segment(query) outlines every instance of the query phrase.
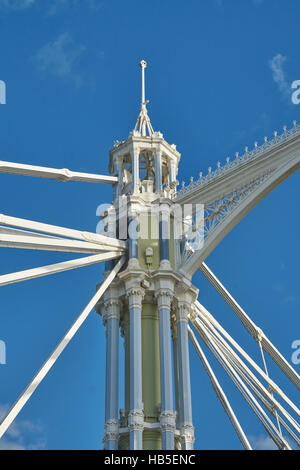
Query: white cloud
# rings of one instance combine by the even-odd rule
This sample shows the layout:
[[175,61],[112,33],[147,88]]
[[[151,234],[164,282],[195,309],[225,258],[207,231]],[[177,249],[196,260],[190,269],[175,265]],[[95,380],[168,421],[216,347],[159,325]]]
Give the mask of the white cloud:
[[85,47],[82,45],[76,45],[70,33],[66,32],[59,35],[57,39],[44,45],[37,53],[34,58],[40,71],[49,73],[59,78],[73,82],[77,87],[81,85],[82,81],[81,75],[76,70],[76,63],[81,55],[85,51]]
[[253,449],[258,450],[275,450],[278,448],[277,447],[272,439],[268,436],[262,435],[258,435],[260,436],[249,436],[249,440]]
[[[6,432],[5,436],[0,440],[0,450],[14,450],[37,449],[41,449],[45,448],[46,440],[44,434],[44,430],[41,424],[32,422],[27,420],[21,420],[15,419]],[[10,408],[8,404],[0,404],[0,421],[5,417]]]
[[284,98],[289,98],[289,102],[290,100],[290,85],[286,79],[286,77],[283,66],[287,59],[286,57],[279,53],[273,57],[269,62],[269,66],[272,72],[273,81],[277,84],[279,90],[283,97]]
[[36,3],[36,0],[0,0],[0,8],[4,8],[14,10],[20,10],[25,9],[32,6]]

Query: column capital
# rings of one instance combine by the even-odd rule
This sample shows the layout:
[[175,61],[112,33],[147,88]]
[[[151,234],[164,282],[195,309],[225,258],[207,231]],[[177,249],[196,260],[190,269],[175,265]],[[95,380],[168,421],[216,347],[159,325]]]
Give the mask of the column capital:
[[102,310],[103,324],[106,325],[106,323],[110,320],[114,318],[118,320],[119,322],[120,318],[120,303],[119,299],[111,299],[104,301],[104,307]]
[[155,296],[157,300],[158,308],[160,309],[165,308],[169,310],[170,310],[171,304],[174,294],[174,293],[173,289],[167,288],[160,288],[155,292]]
[[190,423],[182,423],[180,427],[180,431],[181,439],[184,443],[188,443],[193,444],[195,440],[194,435],[194,428],[192,424]]
[[176,286],[175,292],[176,302],[175,301],[176,321],[178,322],[182,321],[187,322],[190,314],[191,314],[192,307],[197,297],[198,291],[194,286],[188,285],[184,282],[185,283],[179,282]]
[[102,298],[96,305],[96,311],[101,315],[103,320],[103,324],[106,325],[108,320],[115,318],[119,321],[120,319],[120,306],[121,308],[120,299],[120,284],[118,281],[111,284],[111,285],[104,294]]
[[141,410],[135,409],[134,409],[129,412],[128,417],[128,429],[131,431],[143,431],[144,427],[144,414]]
[[176,427],[175,423],[176,421],[176,414],[174,411],[170,410],[164,410],[160,415],[160,420],[161,428],[162,432],[174,432]]
[[129,305],[130,308],[135,307],[141,308],[143,299],[145,294],[145,290],[140,286],[132,286],[128,288],[126,288],[126,295],[128,299]]
[[105,424],[105,432],[103,440],[103,444],[104,443],[109,440],[113,440],[117,441],[119,436],[119,420],[115,419],[109,419]]
[[188,302],[180,300],[177,301],[176,316],[176,322],[188,322],[188,318],[190,313],[190,305]]

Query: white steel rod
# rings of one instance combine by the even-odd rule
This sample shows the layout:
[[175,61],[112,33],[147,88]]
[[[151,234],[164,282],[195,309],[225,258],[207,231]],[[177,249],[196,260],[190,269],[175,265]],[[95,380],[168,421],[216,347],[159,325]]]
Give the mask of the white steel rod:
[[241,443],[246,450],[253,450],[237,418],[228,400],[226,395],[218,381],[210,365],[208,360],[198,342],[192,329],[188,325],[188,331],[190,338],[201,361],[208,375],[215,392],[223,407]]
[[77,239],[84,241],[88,241],[92,243],[98,243],[107,245],[110,247],[115,247],[119,249],[126,249],[126,244],[124,241],[118,240],[114,238],[108,237],[95,233],[83,231],[52,225],[47,224],[25,219],[13,217],[2,214],[0,214],[0,224],[2,224],[45,233],[65,237]]
[[18,235],[9,235],[0,233],[0,247],[24,249],[64,252],[85,253],[92,253],[96,254],[105,251],[121,251],[114,247],[108,247],[108,245],[103,245],[86,242],[75,240],[64,239],[46,238]]
[[0,275],[0,286],[11,284],[36,278],[49,275],[58,273],[73,269],[87,266],[105,261],[111,260],[120,257],[122,254],[122,252],[109,252],[81,258],[74,259],[62,262],[35,268],[20,271],[3,275]]
[[68,169],[60,169],[44,167],[5,161],[0,161],[0,173],[4,173],[21,175],[39,177],[57,180],[64,182],[69,181],[76,181],[98,183],[112,184],[117,182],[118,178],[114,176],[103,175],[87,173],[77,172],[72,171]]
[[[228,333],[202,305],[197,301],[195,303],[195,307],[199,315],[209,328],[213,330],[216,336],[218,336],[224,344],[224,339],[220,335],[214,328],[215,326],[222,334],[235,348],[247,361],[263,378],[268,384],[298,415],[300,415],[300,411],[295,405],[284,393],[274,381],[268,376],[265,373],[247,353],[239,345]],[[235,357],[239,360],[240,359],[233,350],[231,350]],[[255,377],[249,369],[248,369],[254,378]],[[268,391],[268,395],[270,395]]]
[[18,229],[5,226],[0,226],[0,233],[5,234],[17,235],[32,236],[37,237],[52,238],[61,239],[61,237],[59,237],[51,235],[39,233],[31,231]]
[[[209,336],[215,347],[218,347],[218,350],[225,348],[228,352],[228,354],[243,371],[252,381],[261,394],[276,408],[281,412],[290,423],[294,427],[299,431],[299,425],[294,419],[273,396],[261,383],[245,364],[235,353],[226,342],[223,338],[221,338],[215,330],[211,330],[211,328],[200,321],[199,317],[198,319],[192,320],[192,322],[198,332],[202,329]],[[295,408],[297,413],[297,407],[291,402],[293,410]]]
[[241,393],[263,425],[266,430],[277,446],[281,449],[284,445],[287,449],[291,449],[289,445],[278,432],[278,430],[272,421],[264,411],[248,388],[229,363],[220,350],[217,345],[213,342],[210,334],[202,328],[195,327],[200,336],[216,358]]
[[96,293],[65,335],[58,345],[49,357],[21,395],[0,424],[0,438],[1,438],[26,403],[52,367],[60,355],[86,319],[99,300],[111,283],[121,268],[125,260],[123,256],[117,263],[113,269],[104,281]]
[[259,334],[261,338],[261,343],[263,348],[298,389],[300,389],[300,377],[293,367],[289,363],[281,354],[272,343],[265,335],[262,331],[251,319],[214,274],[205,263],[201,263],[200,270],[221,296],[236,314],[247,330],[256,341]]
[[[215,338],[216,342],[226,358],[233,368],[239,375],[248,385],[262,403],[275,418],[277,423],[278,431],[279,435],[283,435],[279,423],[283,421],[277,411],[277,407],[268,401],[265,397],[261,390],[249,377],[246,372],[243,368],[230,354],[223,345],[219,342]],[[289,421],[298,433],[300,432],[300,429],[298,424],[290,414],[283,408],[285,412],[284,415],[287,419],[288,416]],[[287,431],[291,433],[292,437],[298,442],[293,433],[290,428],[286,424]]]
[[[257,379],[253,380],[252,379],[249,373],[249,370],[242,361],[238,361],[234,356],[231,349],[223,344],[216,336],[213,340],[222,351],[224,355],[235,370],[251,388],[259,399],[263,404],[271,413],[276,419],[278,426],[278,417],[277,408],[278,410],[277,402],[274,402],[273,394],[271,391],[270,394],[273,400],[270,400],[266,393],[267,391],[263,386]],[[291,415],[282,407],[280,410],[282,413],[289,421],[292,425],[299,433],[300,429],[299,425]],[[278,428],[279,434],[281,434],[281,430],[282,429]]]

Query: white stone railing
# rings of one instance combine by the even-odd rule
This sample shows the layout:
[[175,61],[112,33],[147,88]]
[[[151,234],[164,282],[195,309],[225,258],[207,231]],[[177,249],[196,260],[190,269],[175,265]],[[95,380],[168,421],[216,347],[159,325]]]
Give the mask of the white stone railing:
[[213,172],[210,166],[208,169],[208,174],[204,177],[201,171],[198,180],[194,181],[192,176],[190,182],[187,186],[183,181],[181,187],[174,196],[174,200],[193,190],[201,187],[230,171],[234,169],[238,166],[247,161],[252,160],[266,152],[272,148],[272,149],[279,145],[283,142],[287,141],[296,135],[300,135],[300,126],[294,120],[293,126],[289,131],[285,125],[283,128],[283,133],[279,137],[275,130],[273,139],[269,140],[265,136],[264,142],[260,147],[256,141],[254,144],[254,150],[249,151],[247,146],[244,153],[241,157],[237,151],[235,160],[230,161],[229,157],[226,158],[226,163],[223,167],[218,161],[217,167]]

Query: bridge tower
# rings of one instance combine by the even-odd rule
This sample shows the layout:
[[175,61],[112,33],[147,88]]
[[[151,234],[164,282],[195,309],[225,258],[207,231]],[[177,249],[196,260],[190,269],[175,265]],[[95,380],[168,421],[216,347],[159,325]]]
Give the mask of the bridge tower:
[[[170,145],[164,138],[162,133],[154,131],[148,115],[145,94],[145,71],[147,64],[144,60],[140,62],[142,80],[142,95],[140,111],[135,127],[126,140],[115,142],[109,156],[109,172],[119,178],[114,187],[114,200],[103,216],[106,235],[128,240],[128,263],[111,285],[97,306],[97,310],[102,316],[106,331],[106,392],[104,448],[109,450],[122,449],[192,449],[194,438],[192,414],[188,336],[188,315],[192,303],[196,300],[198,291],[185,276],[178,271],[180,260],[180,238],[178,232],[180,223],[176,218],[173,200],[177,184],[176,179],[180,155],[174,144]],[[124,409],[119,410],[118,394],[119,367],[125,367]],[[119,330],[123,338],[125,354],[125,364],[119,365]],[[110,273],[114,260],[106,263],[106,272]]]

